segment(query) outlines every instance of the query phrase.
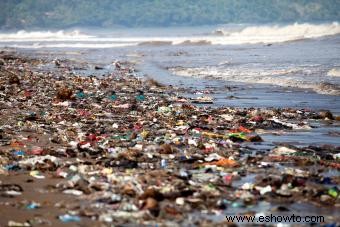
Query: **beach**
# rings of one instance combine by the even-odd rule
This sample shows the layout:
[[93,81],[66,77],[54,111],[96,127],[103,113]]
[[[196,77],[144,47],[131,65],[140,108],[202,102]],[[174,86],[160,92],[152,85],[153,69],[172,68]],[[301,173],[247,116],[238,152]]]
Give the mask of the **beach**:
[[46,53],[28,50],[19,52],[3,51],[0,55],[1,62],[0,87],[0,142],[0,193],[1,226],[57,226],[63,224],[72,226],[141,225],[174,226],[193,225],[201,226],[214,225],[232,225],[226,219],[226,215],[320,215],[324,217],[324,224],[339,223],[339,136],[339,96],[319,94],[311,90],[294,87],[260,85],[212,78],[195,78],[171,75],[163,68],[151,63],[132,60],[118,57],[125,54],[115,53],[114,58],[100,52],[95,55],[88,50],[80,57],[76,50],[71,53]]

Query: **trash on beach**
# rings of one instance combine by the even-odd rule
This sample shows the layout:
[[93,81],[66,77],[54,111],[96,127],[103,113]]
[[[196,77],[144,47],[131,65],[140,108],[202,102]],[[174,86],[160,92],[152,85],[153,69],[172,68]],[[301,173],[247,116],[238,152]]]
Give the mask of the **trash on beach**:
[[38,203],[32,202],[28,204],[27,203],[26,209],[33,210],[38,208],[42,206]]
[[28,227],[32,226],[31,224],[27,222],[23,222],[22,224],[22,222],[18,222],[10,220],[7,225],[9,227]]
[[192,103],[203,104],[213,104],[214,102],[213,103],[213,98],[208,96],[199,96],[201,97],[193,98],[191,100]]
[[36,171],[32,171],[30,172],[30,176],[31,176],[38,179],[45,179],[45,176],[40,173],[39,171],[35,170]]
[[59,216],[59,220],[61,220],[61,221],[66,223],[71,222],[80,222],[81,220],[81,218],[79,216],[66,214],[65,215],[61,215]]
[[[42,69],[44,63],[31,68],[28,58],[23,63],[19,58],[10,62],[4,61],[6,68],[21,68],[30,73],[17,76],[23,89],[10,93],[10,89],[18,89],[9,85],[7,77],[0,75],[0,85],[5,87],[0,93],[0,105],[4,106],[0,114],[0,197],[10,201],[1,204],[1,208],[9,206],[13,209],[39,214],[41,225],[58,221],[82,225],[85,220],[94,225],[124,225],[128,221],[144,225],[188,225],[193,216],[206,220],[202,214],[216,217],[226,210],[242,211],[246,208],[263,209],[267,211],[283,201],[288,210],[302,203],[310,205],[318,204],[320,210],[327,206],[333,209],[339,205],[339,148],[331,145],[310,145],[285,143],[279,139],[293,132],[311,130],[321,123],[334,124],[331,114],[291,108],[246,108],[209,106],[193,104],[213,104],[214,99],[206,96],[191,99],[181,94],[182,90],[135,77],[133,67],[127,63],[117,62],[112,72],[98,77],[77,75],[66,70],[75,68],[69,60],[58,60],[57,67],[51,62],[55,71],[46,74]],[[214,94],[213,88],[195,90],[189,95]],[[53,214],[54,220],[47,220],[45,209]],[[33,218],[26,222],[29,226],[35,223]],[[12,221],[11,226],[26,224]],[[216,224],[212,221],[203,223],[209,226]],[[267,141],[269,136],[274,137],[273,142]],[[31,93],[25,97],[24,90]],[[46,197],[52,201],[41,201]],[[19,206],[12,204],[14,199]]]

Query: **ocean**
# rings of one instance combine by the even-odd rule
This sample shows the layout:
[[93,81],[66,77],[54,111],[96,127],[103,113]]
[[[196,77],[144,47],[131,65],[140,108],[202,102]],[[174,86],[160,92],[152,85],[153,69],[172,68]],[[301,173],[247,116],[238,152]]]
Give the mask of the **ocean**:
[[[219,106],[223,105],[245,107],[286,107],[320,109],[329,109],[335,113],[340,114],[340,26],[338,22],[320,24],[306,23],[256,25],[248,24],[242,24],[190,27],[162,28],[139,28],[135,29],[125,28],[107,29],[85,28],[72,29],[61,31],[23,31],[1,32],[0,37],[0,49],[10,49],[36,56],[42,56],[52,59],[72,59],[78,62],[90,62],[94,66],[99,65],[109,72],[115,61],[126,61],[133,62],[138,70],[138,75],[152,77],[167,85],[181,86],[195,90],[197,94],[209,92],[215,99],[215,105]],[[90,69],[85,72],[80,69],[74,73],[86,74],[105,73]]]

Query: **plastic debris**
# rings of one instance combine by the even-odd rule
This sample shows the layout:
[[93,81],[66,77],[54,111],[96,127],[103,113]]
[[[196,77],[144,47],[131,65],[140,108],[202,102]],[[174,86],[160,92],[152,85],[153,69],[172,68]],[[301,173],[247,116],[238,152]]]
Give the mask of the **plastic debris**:
[[231,159],[222,158],[217,161],[206,163],[206,165],[214,165],[222,167],[231,168],[239,166],[239,165],[236,161]]
[[116,100],[118,96],[117,96],[115,91],[112,91],[110,97],[109,95],[110,100],[115,101]]
[[30,227],[31,225],[31,224],[27,222],[21,223],[23,222],[19,222],[13,221],[11,220],[10,222],[9,220],[7,226],[10,227]]
[[332,196],[333,198],[337,198],[339,195],[339,190],[336,188],[330,188],[328,191],[328,195]]
[[167,160],[163,159],[161,161],[161,166],[162,168],[166,168],[168,164],[167,165]]
[[25,156],[25,152],[20,150],[18,151],[13,151],[13,155],[18,156]]
[[195,98],[191,99],[192,101],[192,103],[203,104],[213,104],[213,98],[208,96],[202,96]]
[[72,189],[67,189],[69,190],[64,190],[63,193],[65,194],[69,194],[77,196],[83,195],[83,191]]
[[143,91],[139,91],[138,93],[140,93],[136,96],[136,100],[140,102],[145,101],[145,96]]
[[[35,63],[32,59],[15,58],[11,60],[4,60],[4,67],[18,73],[17,78],[10,79],[3,70],[0,74],[0,196],[0,209],[19,210],[27,222],[8,222],[10,217],[6,215],[4,223],[12,226],[53,225],[54,221],[69,222],[79,225],[140,225],[189,226],[195,223],[208,226],[219,225],[216,221],[224,210],[238,214],[244,211],[258,209],[265,213],[270,212],[274,204],[287,214],[303,203],[321,212],[327,207],[333,209],[339,206],[338,172],[340,168],[339,161],[339,148],[331,145],[309,145],[283,142],[290,136],[307,129],[311,133],[314,127],[336,125],[336,117],[324,111],[318,112],[304,109],[284,108],[241,108],[202,104],[213,104],[214,99],[206,96],[215,93],[214,89],[193,90],[160,85],[156,82],[138,78],[129,63],[118,62],[112,72],[99,77],[78,75],[74,61],[60,60]],[[333,217],[326,220],[340,220]],[[205,96],[191,99],[197,95]]]
[[285,147],[280,146],[282,147],[278,147],[272,150],[272,154],[279,155],[289,155],[293,154],[297,152],[296,150]]
[[61,220],[61,221],[66,223],[71,222],[80,222],[81,220],[82,219],[78,216],[66,214],[65,215],[61,215],[59,216],[59,220]]
[[45,176],[43,175],[38,171],[32,171],[30,172],[30,176],[31,176],[38,179],[45,179]]
[[38,203],[33,202],[29,203],[26,207],[26,209],[32,210],[35,209],[39,208],[41,205]]

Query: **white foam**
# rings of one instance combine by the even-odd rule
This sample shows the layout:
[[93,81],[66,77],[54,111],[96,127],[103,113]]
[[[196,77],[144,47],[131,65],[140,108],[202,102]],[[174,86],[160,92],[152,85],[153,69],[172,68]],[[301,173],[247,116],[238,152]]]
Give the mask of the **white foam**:
[[22,30],[15,33],[6,33],[0,34],[0,41],[17,41],[15,42],[22,41],[47,41],[68,40],[86,40],[91,38],[94,37],[89,35],[83,34],[77,30],[72,31],[70,32],[66,32],[62,30],[56,32],[46,31],[34,31],[30,32],[23,30]]
[[227,44],[233,42],[237,42],[236,39],[240,43],[257,43],[261,42],[266,43],[271,43],[291,41],[296,40],[313,38],[317,38],[325,36],[335,35],[340,33],[340,25],[336,22],[325,24],[312,24],[306,23],[298,24],[300,23],[295,23],[291,25],[281,26],[277,25],[269,26],[253,26],[247,27],[237,32],[226,29],[218,29],[218,33],[224,35],[218,39],[221,44]]
[[[303,39],[316,38],[333,35],[340,34],[340,27],[339,23],[335,22],[334,23],[322,24],[310,24],[306,23],[302,24],[297,23],[284,26],[274,25],[268,26],[249,26],[235,31],[235,27],[227,27],[219,29],[218,28],[219,34],[214,33],[210,35],[194,35],[190,36],[182,35],[173,35],[170,28],[169,34],[163,34],[159,36],[125,36],[111,35],[109,30],[106,36],[107,37],[90,35],[82,33],[77,30],[69,32],[61,31],[54,32],[48,31],[36,31],[32,32],[24,31],[19,31],[15,33],[4,33],[0,34],[0,42],[6,43],[17,42],[88,42],[92,42],[94,45],[106,43],[132,43],[154,45],[211,45],[209,44],[218,45],[253,44],[260,43],[274,43],[291,41]],[[101,46],[105,49],[105,44]]]
[[[211,67],[183,68],[173,68],[169,70],[178,76],[195,77],[201,78],[212,77],[229,81],[251,83],[268,84],[286,87],[291,87],[307,89],[311,89],[320,94],[340,95],[340,85],[319,81],[321,80],[313,76],[320,73],[317,68],[311,68],[299,67],[289,68],[273,69],[274,67],[270,66],[267,68],[230,68],[221,67],[219,66],[215,67],[209,66]],[[298,76],[300,75],[305,75],[304,79]],[[309,75],[310,79],[305,77]]]
[[340,77],[340,68],[334,68],[330,70],[329,70],[327,74],[329,76],[336,77]]

